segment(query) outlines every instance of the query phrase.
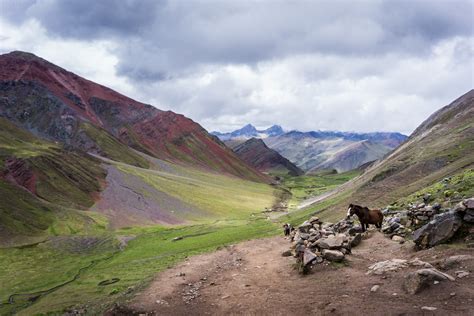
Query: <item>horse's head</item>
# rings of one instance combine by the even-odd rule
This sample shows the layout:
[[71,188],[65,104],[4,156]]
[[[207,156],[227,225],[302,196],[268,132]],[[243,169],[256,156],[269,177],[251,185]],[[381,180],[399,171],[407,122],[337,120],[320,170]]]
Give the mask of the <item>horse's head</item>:
[[347,211],[347,219],[348,219],[352,216],[353,216],[356,210],[355,205],[351,204],[350,204]]

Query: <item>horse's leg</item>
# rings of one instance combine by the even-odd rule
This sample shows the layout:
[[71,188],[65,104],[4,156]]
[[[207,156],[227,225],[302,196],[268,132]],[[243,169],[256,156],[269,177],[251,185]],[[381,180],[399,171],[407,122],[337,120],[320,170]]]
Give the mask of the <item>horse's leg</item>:
[[362,222],[361,221],[362,232],[365,232],[366,230],[364,225],[366,225]]

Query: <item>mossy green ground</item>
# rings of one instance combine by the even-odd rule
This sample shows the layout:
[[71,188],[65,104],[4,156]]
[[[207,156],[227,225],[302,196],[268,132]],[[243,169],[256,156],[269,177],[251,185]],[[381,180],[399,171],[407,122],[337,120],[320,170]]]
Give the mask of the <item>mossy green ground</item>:
[[[99,252],[85,253],[68,253],[45,244],[21,249],[0,249],[0,262],[6,263],[0,273],[0,299],[4,303],[12,293],[26,293],[43,290],[71,279],[79,269],[89,265],[92,260],[99,260],[97,264],[82,273],[77,280],[39,299],[35,303],[30,305],[23,300],[16,304],[8,304],[0,306],[0,314],[8,314],[16,309],[19,315],[28,315],[51,312],[59,313],[70,307],[79,306],[87,302],[90,314],[96,314],[105,309],[113,302],[126,293],[129,287],[137,288],[147,283],[158,272],[189,256],[216,249],[224,245],[250,239],[274,235],[280,231],[278,226],[260,217],[255,216],[246,220],[224,221],[198,225],[171,228],[157,227],[124,229],[113,233],[117,235],[136,236],[123,251],[119,251],[109,259],[100,261],[101,259],[110,257],[117,249],[112,246]],[[120,278],[119,282],[106,286],[99,286],[98,283],[113,278]],[[185,237],[177,241],[171,241],[176,237]]]
[[452,201],[455,203],[464,198],[474,197],[474,169],[468,168],[450,177],[448,177],[412,194],[405,198],[400,199],[392,205],[395,208],[402,208],[412,203],[420,203],[425,195],[431,195],[430,204],[435,202],[452,204],[449,202]]

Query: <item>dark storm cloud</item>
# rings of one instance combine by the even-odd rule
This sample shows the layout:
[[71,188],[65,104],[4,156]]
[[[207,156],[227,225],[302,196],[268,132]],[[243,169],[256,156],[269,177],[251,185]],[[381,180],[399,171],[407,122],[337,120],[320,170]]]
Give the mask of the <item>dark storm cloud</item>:
[[154,81],[168,79],[201,64],[253,64],[257,62],[299,54],[321,53],[343,55],[375,55],[398,51],[405,54],[425,54],[433,44],[447,37],[470,34],[472,26],[472,2],[468,0],[402,1],[210,1],[153,1],[109,0],[105,1],[89,0],[58,0],[54,1],[21,1],[13,5],[6,5],[6,16],[12,21],[20,22],[27,18],[36,18],[51,33],[61,37],[88,40],[113,36],[119,43],[116,54],[121,58],[118,67],[119,73],[139,81]]
[[50,33],[65,37],[69,37],[85,39],[92,39],[111,35],[128,37],[137,34],[154,22],[154,18],[159,7],[163,2],[154,0],[47,0],[40,1],[30,0],[16,0],[14,1],[2,1],[1,3],[4,8],[3,15],[11,21],[20,23],[29,18],[36,18]]

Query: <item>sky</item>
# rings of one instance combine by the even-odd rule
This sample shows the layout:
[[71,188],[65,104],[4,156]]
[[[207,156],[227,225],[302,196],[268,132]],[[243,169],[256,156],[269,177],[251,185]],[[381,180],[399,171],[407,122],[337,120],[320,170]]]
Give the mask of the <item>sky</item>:
[[409,134],[432,113],[473,88],[474,59],[473,0],[378,0],[316,1],[244,0],[240,1],[184,0],[165,1],[153,0],[41,0],[0,0],[0,54],[15,50],[28,51],[89,79],[112,88],[137,100],[186,115],[209,130],[230,131],[250,123],[262,129],[276,123],[288,130],[397,131]]

